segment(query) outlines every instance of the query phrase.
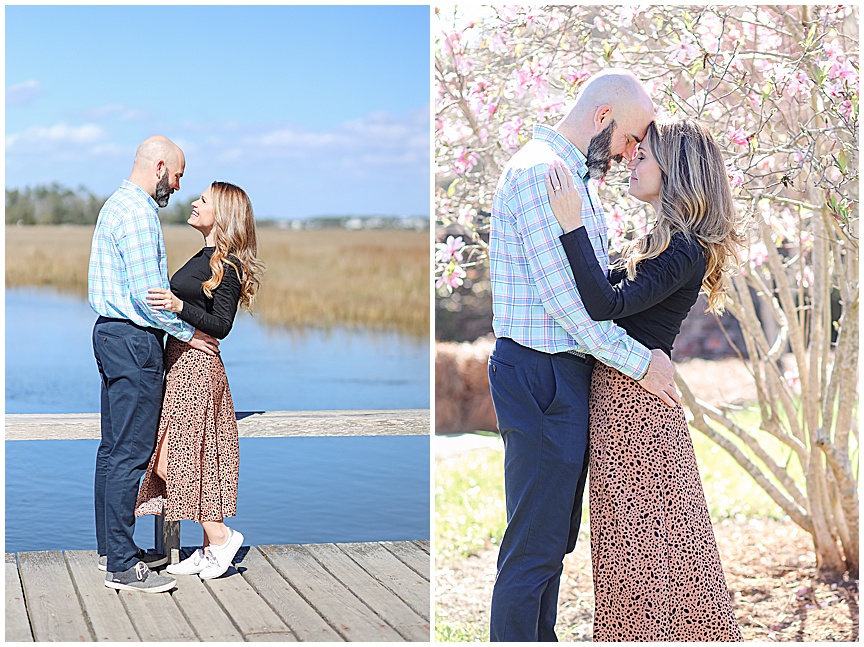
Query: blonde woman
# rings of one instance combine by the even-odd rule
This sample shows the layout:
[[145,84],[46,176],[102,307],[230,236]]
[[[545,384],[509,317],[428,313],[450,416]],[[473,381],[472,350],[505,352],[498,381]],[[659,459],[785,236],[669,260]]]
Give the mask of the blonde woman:
[[[167,567],[171,574],[198,574],[203,579],[219,577],[227,570],[243,541],[243,534],[226,526],[223,519],[235,515],[239,466],[239,446],[235,412],[221,355],[209,356],[171,337],[165,349],[166,382],[156,446],[138,495],[136,515],[165,513],[165,520],[192,519],[203,527],[203,546],[182,562]],[[171,290],[151,289],[148,298],[151,308],[176,312],[181,319],[221,340],[230,332],[239,303],[251,312],[263,266],[257,259],[257,241],[252,205],[246,193],[238,187],[224,182],[214,182],[192,205],[192,213],[187,222],[204,236],[204,247],[171,277]]]
[[[590,529],[595,596],[594,641],[738,641],[742,639],[724,577],[682,405],[668,407],[619,371],[598,362],[593,371],[590,401]],[[651,125],[628,168],[631,172],[629,194],[653,206],[657,219],[648,233],[627,245],[608,275],[598,264],[581,219],[582,201],[565,166],[554,163],[545,179],[551,207],[564,232],[561,239],[586,310],[593,320],[613,320],[631,336],[651,349],[661,349],[669,356],[681,323],[703,289],[711,312],[722,313],[726,298],[725,275],[733,265],[742,238],[721,152],[709,132],[694,121],[684,120]]]

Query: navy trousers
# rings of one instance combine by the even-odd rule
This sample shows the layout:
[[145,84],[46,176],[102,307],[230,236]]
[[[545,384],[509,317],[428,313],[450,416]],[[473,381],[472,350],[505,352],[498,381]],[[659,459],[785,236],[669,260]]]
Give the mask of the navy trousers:
[[93,328],[93,348],[101,379],[101,439],[96,458],[94,497],[98,554],[107,556],[108,572],[121,572],[136,565],[136,548],[133,538],[135,519],[134,510],[140,481],[154,449],[163,391],[163,332],[157,329],[140,327],[127,320],[100,317]]
[[573,551],[581,522],[581,506],[588,470],[588,400],[594,359],[565,353],[547,354],[520,345],[508,338],[498,339],[489,360],[489,381],[499,428],[505,447],[505,485],[507,526],[500,548],[491,606],[490,641],[557,641],[554,629],[556,619],[559,584],[565,554]]

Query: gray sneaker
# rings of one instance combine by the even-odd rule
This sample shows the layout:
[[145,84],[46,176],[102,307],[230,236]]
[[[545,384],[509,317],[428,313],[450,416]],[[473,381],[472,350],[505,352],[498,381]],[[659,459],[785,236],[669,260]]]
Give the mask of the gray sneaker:
[[[140,561],[142,561],[151,569],[167,564],[168,560],[168,557],[162,554],[154,552],[146,552],[139,548],[135,557]],[[107,556],[101,554],[98,559],[98,569],[107,572]]]
[[104,585],[109,588],[150,593],[159,593],[171,590],[176,585],[176,580],[152,572],[143,561],[139,561],[136,566],[119,573],[107,573]]

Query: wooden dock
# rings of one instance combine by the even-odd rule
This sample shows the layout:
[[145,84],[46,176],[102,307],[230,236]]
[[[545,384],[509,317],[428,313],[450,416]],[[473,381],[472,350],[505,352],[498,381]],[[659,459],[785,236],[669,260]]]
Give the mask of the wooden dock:
[[316,641],[337,642],[430,641],[430,558],[428,541],[260,546],[241,548],[233,567],[221,578],[203,581],[196,576],[177,576],[177,586],[170,593],[148,594],[112,590],[104,586],[105,573],[97,569],[96,551],[47,551],[6,554],[5,597],[5,641]]
[[[430,435],[430,411],[426,409],[416,410],[338,410],[316,411],[260,411],[236,412],[239,437],[290,437],[347,436]],[[69,440],[101,438],[99,413],[59,414],[5,414],[5,440]]]

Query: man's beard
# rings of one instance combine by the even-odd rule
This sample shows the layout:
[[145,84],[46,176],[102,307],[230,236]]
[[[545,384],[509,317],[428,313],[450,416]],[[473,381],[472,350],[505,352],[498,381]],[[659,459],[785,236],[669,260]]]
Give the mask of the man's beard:
[[615,122],[614,119],[604,130],[590,139],[586,160],[590,179],[600,180],[605,176],[610,166],[610,159],[620,163],[623,159],[623,154],[611,155],[611,151],[612,139]]
[[169,178],[170,174],[166,167],[166,171],[162,178],[157,182],[154,199],[157,204],[160,208],[166,207],[173,192],[169,184]]

